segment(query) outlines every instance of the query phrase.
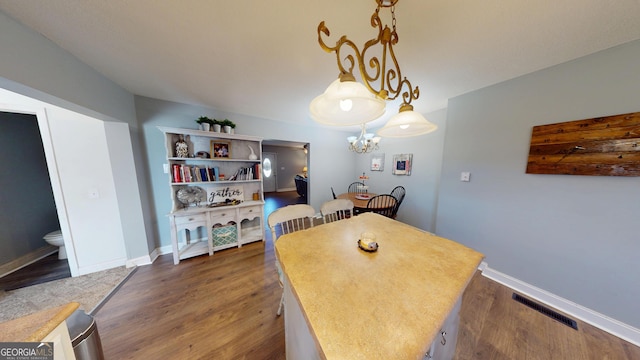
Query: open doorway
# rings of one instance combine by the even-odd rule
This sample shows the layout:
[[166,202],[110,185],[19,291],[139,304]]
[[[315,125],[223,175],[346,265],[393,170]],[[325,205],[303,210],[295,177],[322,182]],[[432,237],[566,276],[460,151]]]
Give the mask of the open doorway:
[[263,164],[263,182],[265,205],[265,219],[267,219],[270,213],[281,207],[293,204],[309,204],[309,185],[308,176],[310,167],[308,153],[309,144],[301,142],[297,142],[280,140],[263,140],[262,146]]
[[0,111],[0,158],[6,164],[15,164],[0,173],[0,198],[4,200],[0,211],[0,247],[3,251],[0,257],[0,289],[10,290],[72,276],[67,258],[58,254],[61,248],[49,244],[44,240],[44,236],[60,229],[59,219],[45,156],[45,152],[36,115]]

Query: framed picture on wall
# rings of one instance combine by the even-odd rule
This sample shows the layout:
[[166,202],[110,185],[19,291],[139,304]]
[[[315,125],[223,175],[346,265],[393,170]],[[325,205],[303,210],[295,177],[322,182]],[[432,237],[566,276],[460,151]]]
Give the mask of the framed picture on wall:
[[210,144],[210,148],[211,154],[213,158],[231,158],[231,145],[229,141],[211,140]]
[[384,152],[379,154],[372,154],[371,157],[371,171],[383,171],[384,169],[384,160],[385,156]]
[[395,175],[411,175],[412,159],[412,154],[396,154],[393,158],[393,169],[392,173]]

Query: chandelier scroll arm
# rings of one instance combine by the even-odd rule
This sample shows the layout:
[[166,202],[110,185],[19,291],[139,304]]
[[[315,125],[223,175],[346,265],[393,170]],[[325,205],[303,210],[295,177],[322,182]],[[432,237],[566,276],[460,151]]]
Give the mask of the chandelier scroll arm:
[[[310,112],[313,119],[319,123],[342,126],[359,124],[363,126],[360,136],[348,136],[350,150],[358,153],[369,152],[377,149],[381,137],[405,137],[423,135],[436,130],[438,125],[431,123],[418,112],[414,111],[412,102],[421,95],[418,86],[413,87],[411,83],[402,73],[396,56],[394,47],[399,41],[396,25],[395,6],[400,0],[375,0],[376,8],[370,18],[370,25],[377,30],[374,38],[366,41],[361,49],[344,35],[338,39],[332,47],[327,44],[331,33],[323,20],[318,26],[318,41],[322,49],[327,53],[335,52],[340,77],[333,81],[324,93],[314,98],[310,105]],[[386,101],[395,100],[402,95],[402,103],[398,113],[390,118],[383,127],[374,134],[365,133],[364,124],[380,117],[385,111]],[[380,9],[390,9],[391,22],[388,26],[382,22]],[[354,69],[357,65],[360,79],[356,81]]]

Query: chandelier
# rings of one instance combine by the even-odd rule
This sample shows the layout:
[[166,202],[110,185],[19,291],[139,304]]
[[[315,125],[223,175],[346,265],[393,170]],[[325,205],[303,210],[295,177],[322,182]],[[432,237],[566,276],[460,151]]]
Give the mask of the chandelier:
[[375,136],[374,134],[366,132],[364,124],[361,124],[361,132],[359,136],[351,136],[346,139],[349,143],[349,150],[358,153],[368,153],[379,149],[378,145],[381,139],[379,136]]
[[[419,97],[419,90],[417,86],[414,88],[406,77],[402,77],[393,47],[399,41],[396,29],[395,6],[399,0],[376,0],[377,6],[371,17],[371,25],[378,30],[377,37],[366,42],[361,51],[346,35],[341,36],[334,47],[328,46],[322,38],[322,34],[328,37],[330,33],[323,20],[318,26],[318,41],[322,49],[328,52],[335,52],[339,71],[339,78],[332,82],[324,93],[314,99],[310,105],[310,115],[316,121],[323,124],[341,126],[361,125],[376,119],[384,114],[387,101],[392,101],[402,95],[402,103],[397,113],[376,133],[380,136],[389,137],[404,137],[422,135],[437,130],[437,125],[429,122],[421,114],[414,111],[411,102]],[[383,25],[379,15],[381,9],[389,9],[392,21],[390,29],[387,25]],[[356,63],[362,83],[356,82],[353,72]],[[381,46],[380,55],[369,55],[368,50],[375,51],[377,45]],[[365,133],[363,125],[363,132],[358,139],[362,138]],[[369,140],[373,143],[373,136]],[[342,56],[344,50],[346,56]]]

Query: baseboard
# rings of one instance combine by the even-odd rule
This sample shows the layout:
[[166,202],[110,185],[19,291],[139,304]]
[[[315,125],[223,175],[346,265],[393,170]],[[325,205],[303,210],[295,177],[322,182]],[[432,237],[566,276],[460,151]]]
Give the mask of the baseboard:
[[79,267],[78,270],[79,276],[88,274],[96,272],[110,269],[121,266],[126,266],[126,262],[127,262],[126,258],[121,258],[123,259],[119,259],[111,261],[93,265],[84,267]]
[[140,257],[133,259],[127,260],[126,267],[134,267],[148,265],[152,264],[160,255],[168,254],[172,254],[172,245],[167,245],[169,246],[165,246],[158,248],[154,249],[149,255]]
[[51,245],[46,245],[11,261],[7,263],[0,266],[0,278],[14,272],[29,265],[58,251],[58,247]]
[[582,321],[598,328],[635,345],[640,347],[640,330],[634,327],[614,319],[568,300],[497,271],[490,268],[485,261],[479,267],[483,275],[516,291],[569,315],[576,317]]
[[275,191],[277,192],[285,192],[294,191],[298,190],[294,187],[290,188],[280,188]]
[[154,249],[150,255],[151,263],[153,263],[162,253],[159,252],[159,249]]
[[127,268],[140,266],[147,265],[151,265],[154,259],[152,260],[151,254],[149,255],[127,260],[125,265]]

